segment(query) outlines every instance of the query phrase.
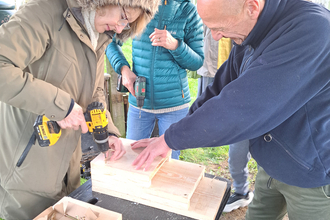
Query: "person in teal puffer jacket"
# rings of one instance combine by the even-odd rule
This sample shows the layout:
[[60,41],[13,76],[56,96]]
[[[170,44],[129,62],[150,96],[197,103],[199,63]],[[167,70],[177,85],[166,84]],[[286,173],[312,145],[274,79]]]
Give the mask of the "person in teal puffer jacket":
[[[203,24],[197,12],[195,5],[188,0],[163,0],[159,7],[158,12],[148,25],[142,35],[134,38],[132,46],[133,67],[131,72],[130,66],[123,54],[120,45],[121,43],[115,40],[109,44],[107,49],[106,54],[112,66],[117,73],[122,75],[122,83],[130,91],[129,100],[130,105],[128,111],[126,139],[138,140],[150,137],[155,125],[156,119],[158,119],[159,135],[162,135],[169,126],[183,118],[188,113],[190,98],[189,88],[186,69],[194,71],[198,69],[202,66],[204,58],[203,49]],[[137,76],[141,76],[146,77],[146,95],[144,104],[141,110],[137,108],[137,106],[133,84]],[[180,151],[172,151],[172,158],[177,159],[179,158]]]

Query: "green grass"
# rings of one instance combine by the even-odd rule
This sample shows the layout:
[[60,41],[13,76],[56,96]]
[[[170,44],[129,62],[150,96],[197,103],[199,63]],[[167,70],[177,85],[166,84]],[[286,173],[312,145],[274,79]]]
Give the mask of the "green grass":
[[190,91],[191,100],[190,103],[190,107],[195,100],[196,100],[197,96],[197,90],[198,80],[196,79],[188,78],[189,87]]
[[88,179],[82,178],[80,180],[80,185],[84,184],[87,180]]
[[[132,67],[132,41],[133,40],[129,39],[123,44],[122,48],[122,52],[124,53],[127,60],[131,67]],[[104,66],[104,70],[105,74],[107,72],[106,65]],[[107,59],[106,57],[105,55],[105,59]]]
[[127,60],[131,67],[132,67],[132,40],[131,39],[127,40],[124,44],[123,43],[122,50]]

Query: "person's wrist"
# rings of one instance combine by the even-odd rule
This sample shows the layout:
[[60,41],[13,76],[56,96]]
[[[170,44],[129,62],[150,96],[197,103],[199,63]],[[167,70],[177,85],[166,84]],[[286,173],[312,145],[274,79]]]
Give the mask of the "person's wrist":
[[174,47],[173,45],[172,50],[176,50],[178,48],[179,44],[178,40],[174,39]]
[[119,137],[115,134],[108,132],[108,133],[109,136],[113,136],[118,138]]
[[125,65],[124,64],[121,68],[121,73],[123,76],[123,72],[127,72],[125,71],[130,70],[129,66]]

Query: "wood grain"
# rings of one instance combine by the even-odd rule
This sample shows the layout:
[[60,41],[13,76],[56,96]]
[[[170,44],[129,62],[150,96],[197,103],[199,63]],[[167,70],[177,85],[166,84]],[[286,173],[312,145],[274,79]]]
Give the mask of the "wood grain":
[[136,141],[121,138],[126,151],[126,153],[123,157],[116,161],[105,161],[104,154],[99,154],[91,163],[91,169],[94,170],[94,174],[102,174],[107,177],[108,181],[112,180],[117,181],[131,182],[135,184],[138,184],[145,187],[149,187],[151,184],[151,180],[155,174],[170,156],[170,152],[165,158],[159,157],[155,158],[148,171],[143,171],[143,168],[139,170],[136,170],[132,163],[141,152],[142,152],[143,148],[132,150],[130,144]]
[[153,207],[176,213],[193,218],[200,219],[213,219],[215,218],[227,187],[227,183],[216,179],[204,178],[205,167],[197,164],[176,160],[171,160],[164,163],[165,159],[159,158],[152,166],[151,171],[136,170],[130,165],[141,150],[137,151],[133,151],[129,146],[133,141],[122,139],[127,151],[127,155],[122,159],[115,162],[105,163],[102,155],[91,161],[92,190],[101,193],[144,204]]
[[92,190],[98,192],[109,195],[146,205],[182,215],[185,216],[196,219],[207,220],[214,220],[216,216],[218,211],[225,192],[227,187],[227,183],[216,179],[202,178],[190,200],[190,204],[189,208],[183,207],[183,203],[178,202],[174,200],[164,199],[151,195],[146,194],[142,191],[135,189],[138,193],[132,194],[129,192],[121,192],[115,191],[110,188],[105,187],[93,182]]
[[129,198],[131,196],[135,196],[139,197],[162,204],[167,204],[167,206],[180,207],[178,208],[188,209],[190,205],[190,200],[197,186],[204,175],[205,167],[200,165],[176,160],[171,160],[170,162],[166,162],[153,178],[150,187],[144,187],[138,183],[137,184],[132,181],[127,181],[127,178],[121,180],[110,178],[97,170],[92,168],[92,184],[93,190],[99,192],[111,195],[113,191],[122,195],[126,195],[125,198]]

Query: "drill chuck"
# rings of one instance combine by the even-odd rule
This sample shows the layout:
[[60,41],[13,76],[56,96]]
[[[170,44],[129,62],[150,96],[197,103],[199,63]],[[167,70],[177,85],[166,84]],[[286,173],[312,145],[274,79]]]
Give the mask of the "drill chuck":
[[107,125],[106,127],[99,129],[94,129],[93,134],[92,132],[93,138],[98,147],[101,152],[105,152],[105,151],[109,150],[109,146],[108,142],[109,136],[107,129]]

